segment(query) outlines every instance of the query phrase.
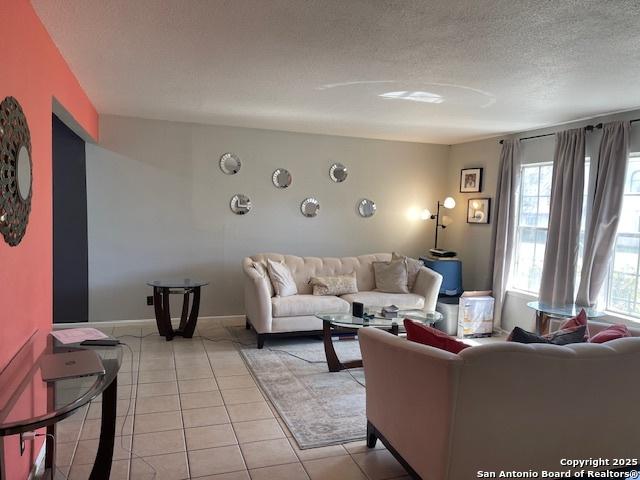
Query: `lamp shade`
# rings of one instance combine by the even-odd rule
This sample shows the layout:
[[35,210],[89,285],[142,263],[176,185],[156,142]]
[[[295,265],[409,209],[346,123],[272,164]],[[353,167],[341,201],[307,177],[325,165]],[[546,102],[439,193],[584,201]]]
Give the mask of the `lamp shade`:
[[443,203],[443,206],[448,209],[453,209],[456,205],[456,204],[455,200],[451,197],[446,197]]
[[447,215],[443,215],[445,216],[442,216],[441,223],[445,228],[453,223],[453,218]]
[[427,220],[431,218],[431,212],[427,209],[423,209],[420,213],[420,214],[419,218],[422,220]]

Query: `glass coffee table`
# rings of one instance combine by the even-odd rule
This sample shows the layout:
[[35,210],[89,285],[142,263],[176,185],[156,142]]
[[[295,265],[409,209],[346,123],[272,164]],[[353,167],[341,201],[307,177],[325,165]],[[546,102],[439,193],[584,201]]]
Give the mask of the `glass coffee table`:
[[437,311],[429,312],[418,310],[399,310],[397,318],[385,318],[381,313],[382,307],[369,307],[365,309],[365,314],[374,316],[367,318],[355,317],[349,313],[341,314],[319,313],[315,316],[323,321],[323,336],[325,353],[330,373],[345,369],[362,367],[362,360],[340,361],[333,345],[332,336],[339,334],[355,334],[361,328],[370,327],[387,331],[395,335],[404,330],[403,321],[406,318],[428,325],[432,325],[442,319],[443,315]]

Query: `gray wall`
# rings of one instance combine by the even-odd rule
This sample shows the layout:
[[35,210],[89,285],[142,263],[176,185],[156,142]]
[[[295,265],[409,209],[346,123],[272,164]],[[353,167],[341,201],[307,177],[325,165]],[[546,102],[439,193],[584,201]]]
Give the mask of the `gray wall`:
[[[212,284],[203,290],[201,316],[243,314],[241,260],[244,256],[267,251],[313,256],[342,256],[394,250],[415,256],[425,253],[433,244],[433,223],[408,219],[408,209],[434,208],[436,200],[450,193],[449,146],[384,141],[239,128],[198,125],[102,115],[100,122],[100,145],[87,145],[87,182],[88,200],[90,321],[153,318],[153,309],[144,302],[151,289],[144,285],[147,280],[167,277],[208,279]],[[218,157],[226,151],[236,152],[244,162],[241,172],[234,176],[225,176],[218,168]],[[255,205],[249,215],[237,216],[229,211],[229,200],[234,193],[247,193]],[[294,182],[288,189],[278,190],[271,184],[271,175],[276,166],[290,169]],[[307,196],[316,196],[322,204],[317,218],[304,218],[299,211],[299,203]],[[365,196],[374,200],[379,208],[375,216],[366,220],[356,215],[356,202]],[[349,167],[348,181],[335,185],[327,175],[332,161],[340,161]],[[174,315],[179,313],[177,301]]]

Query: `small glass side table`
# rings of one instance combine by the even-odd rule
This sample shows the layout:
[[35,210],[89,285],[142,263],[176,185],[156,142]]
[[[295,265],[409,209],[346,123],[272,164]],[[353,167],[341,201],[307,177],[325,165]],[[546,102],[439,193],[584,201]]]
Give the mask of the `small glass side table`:
[[526,304],[528,307],[536,311],[536,333],[540,334],[544,333],[548,333],[549,323],[549,317],[562,318],[569,318],[577,316],[583,308],[584,309],[588,318],[599,318],[605,316],[604,312],[596,310],[590,307],[585,307],[574,304],[559,306],[554,306],[537,301],[533,301]]
[[[185,338],[192,338],[196,326],[199,309],[201,287],[208,285],[208,282],[189,279],[181,280],[159,280],[148,282],[147,285],[153,287],[153,298],[157,325],[160,336],[165,336],[167,341],[171,341],[174,336],[181,336]],[[171,323],[171,319],[169,297],[172,294],[183,294],[183,305],[180,324],[178,330],[174,330]],[[191,303],[191,308],[189,313],[190,294],[193,294],[193,299]]]
[[[56,424],[102,395],[100,424],[100,433],[95,461],[89,476],[90,480],[109,480],[111,470],[116,432],[117,379],[123,358],[122,346],[113,347],[83,346],[79,344],[63,344],[50,335],[48,330],[38,330],[26,342],[0,373],[0,449],[4,449],[4,437],[26,433],[46,427],[45,448],[45,474],[43,478],[50,479],[57,478],[55,460],[55,445]],[[45,382],[42,378],[40,367],[45,354],[65,353],[81,350],[94,350],[100,358],[105,369],[105,374],[61,379],[55,381]],[[6,459],[0,454],[0,479],[9,480],[6,471]]]

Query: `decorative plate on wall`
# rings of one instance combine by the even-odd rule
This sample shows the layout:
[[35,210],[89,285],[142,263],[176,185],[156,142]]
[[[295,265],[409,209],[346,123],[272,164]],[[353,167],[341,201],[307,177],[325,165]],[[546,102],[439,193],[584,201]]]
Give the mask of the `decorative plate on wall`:
[[300,206],[301,212],[305,217],[315,217],[319,212],[320,206],[319,202],[316,198],[312,197],[308,197],[302,202]]
[[25,235],[31,208],[32,192],[32,155],[30,137],[30,132],[26,118],[20,105],[14,97],[6,97],[0,104],[0,230],[6,242],[12,246],[17,246]]
[[334,163],[330,168],[329,173],[332,180],[337,183],[340,183],[345,181],[348,175],[347,167],[340,163]]
[[238,156],[232,153],[225,153],[220,157],[220,161],[219,165],[222,172],[228,175],[235,175],[240,171],[241,167],[241,161]]
[[286,188],[290,185],[292,181],[292,177],[289,171],[283,168],[278,168],[273,172],[272,179],[273,184],[278,188]]
[[252,203],[250,199],[247,195],[241,194],[235,194],[231,199],[230,204],[230,208],[232,212],[238,215],[242,215],[246,214],[250,211],[252,207]]
[[357,206],[359,215],[365,218],[372,217],[375,213],[377,208],[375,202],[369,199],[363,199],[359,201]]

